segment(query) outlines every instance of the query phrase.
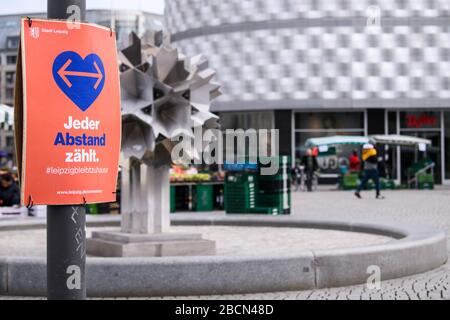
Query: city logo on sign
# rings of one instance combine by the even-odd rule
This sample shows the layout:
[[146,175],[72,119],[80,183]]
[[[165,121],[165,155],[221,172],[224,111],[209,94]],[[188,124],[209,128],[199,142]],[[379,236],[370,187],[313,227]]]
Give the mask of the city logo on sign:
[[99,56],[93,53],[88,55],[83,59],[78,53],[71,51],[65,51],[56,57],[53,64],[53,76],[56,83],[63,93],[83,112],[89,109],[89,108],[99,96],[105,84],[105,70],[102,61]]
[[40,32],[39,27],[31,27],[30,30],[30,36],[35,39],[38,39],[40,34]]

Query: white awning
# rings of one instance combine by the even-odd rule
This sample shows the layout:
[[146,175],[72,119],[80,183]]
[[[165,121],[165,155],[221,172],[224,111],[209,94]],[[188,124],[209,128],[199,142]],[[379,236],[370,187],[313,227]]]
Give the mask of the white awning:
[[433,141],[426,139],[411,136],[397,135],[376,135],[369,137],[376,143],[382,144],[399,145],[408,146],[431,145]]
[[362,145],[366,144],[370,142],[369,138],[361,136],[329,136],[331,137],[312,138],[307,140],[306,142],[306,146],[309,147],[332,146],[330,145]]

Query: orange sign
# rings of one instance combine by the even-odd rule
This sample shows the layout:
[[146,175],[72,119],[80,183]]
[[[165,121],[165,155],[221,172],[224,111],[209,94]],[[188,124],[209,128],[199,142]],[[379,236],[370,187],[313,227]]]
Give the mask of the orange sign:
[[55,205],[111,202],[116,200],[115,194],[117,181],[121,134],[120,91],[115,35],[110,29],[91,24],[81,24],[76,28],[64,21],[33,19],[22,19],[21,46],[19,54],[16,87],[16,140],[19,168],[21,172],[21,196],[23,204],[40,204]]

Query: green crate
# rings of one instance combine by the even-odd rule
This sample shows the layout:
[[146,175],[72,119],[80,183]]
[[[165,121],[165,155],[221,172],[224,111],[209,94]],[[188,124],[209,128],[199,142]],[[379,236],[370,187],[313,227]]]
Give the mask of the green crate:
[[278,175],[268,176],[260,175],[258,178],[258,180],[259,182],[264,181],[290,181],[290,178],[288,174],[276,174]]
[[289,201],[290,195],[290,193],[281,193],[279,194],[259,194],[258,197],[258,201],[282,201],[287,198]]
[[[393,180],[389,180],[382,178],[380,178],[380,190],[385,190],[389,189],[391,190],[395,190],[396,188],[395,182]],[[367,184],[366,190],[374,190],[375,188],[375,184],[371,179]]]
[[255,182],[256,180],[256,175],[255,173],[245,172],[229,172],[226,174],[226,178],[225,183],[228,184],[234,184],[241,185],[248,182]]
[[247,206],[254,205],[256,202],[256,197],[252,198],[234,199],[228,199],[227,204],[227,206]]
[[351,173],[343,176],[342,181],[343,186],[342,184],[344,190],[348,190],[355,189],[357,188],[360,182],[358,173]]
[[283,208],[286,201],[286,196],[290,207],[291,200],[290,197],[290,176],[287,174],[289,167],[288,161],[284,160],[286,164],[280,167],[280,174],[269,176],[258,175],[248,172],[237,172],[227,173],[224,190],[225,198],[225,209],[227,214],[284,214],[290,212],[290,208]]
[[419,182],[418,187],[420,190],[424,190],[428,189],[429,190],[433,190],[434,188],[434,183],[426,182]]
[[99,208],[98,204],[90,204],[86,205],[86,214],[97,215],[101,212],[99,212]]
[[[285,174],[282,174],[274,176],[260,176],[258,182],[259,188],[257,198],[257,207],[262,213],[267,214],[285,214],[290,213],[291,199],[291,194],[289,177]],[[256,213],[257,209],[252,212]]]
[[[284,207],[285,203],[284,199],[278,199],[276,200],[258,200],[257,205],[263,207]],[[290,204],[288,199],[286,209],[290,207]]]
[[419,184],[421,183],[426,184],[424,183],[429,183],[434,184],[434,176],[431,174],[422,174],[418,176],[418,180]]
[[230,193],[225,186],[225,198],[224,205],[226,213],[231,213],[229,214],[238,213],[247,213],[249,209],[256,207],[256,192],[250,192]]
[[283,209],[289,209],[291,206],[291,195],[290,191],[281,193],[273,194],[261,194],[261,193],[258,195],[257,204],[260,207],[275,207]]
[[238,192],[230,191],[225,188],[225,194],[226,200],[238,199],[239,200],[252,197],[255,198],[257,194],[257,192],[255,191],[246,191]]
[[257,192],[256,188],[252,187],[247,188],[243,189],[237,189],[229,188],[227,185],[225,188],[226,195],[241,195],[245,194],[247,195],[252,194],[256,194]]
[[280,209],[281,210],[290,209],[290,205],[289,202],[287,207],[285,207],[284,201],[276,202],[267,202],[261,201],[263,202],[258,202],[256,207],[275,207]]
[[[273,163],[277,163],[279,168],[279,173],[290,168],[291,166],[291,157],[289,156],[280,156],[278,157],[260,157],[259,159],[260,167],[269,167],[269,165],[273,165]],[[262,164],[262,162],[268,163],[270,164],[264,165]]]
[[290,214],[291,211],[290,208],[286,209],[284,209],[280,207],[262,206],[259,206],[252,209],[247,213],[252,214],[258,214],[277,215],[285,215]]
[[226,214],[246,214],[248,213],[248,209],[226,209]]
[[280,207],[274,206],[275,207],[267,206],[268,207],[260,206],[254,206],[250,208],[238,208],[230,207],[226,208],[226,213],[229,214],[268,214],[272,215],[277,214],[289,214],[290,212],[290,208],[288,209],[284,209]]
[[250,208],[256,206],[256,201],[237,202],[231,202],[231,201],[226,203],[226,208]]
[[383,190],[389,189],[394,190],[395,188],[395,182],[393,180],[389,180],[384,178],[380,178],[380,189]]
[[170,186],[170,211],[171,213],[175,213],[176,211],[176,195],[175,186]]
[[396,186],[394,181],[393,180],[383,179],[381,180],[384,185],[384,189],[388,189],[392,190],[396,189]]
[[185,185],[174,185],[176,186],[171,186],[171,191],[173,195],[173,203],[171,197],[171,204],[173,207],[173,212],[180,211],[189,211],[190,209],[190,190],[189,186]]
[[280,209],[276,207],[261,207],[259,206],[252,209],[250,209],[248,213],[255,214],[261,214],[276,215],[280,214]]
[[198,212],[213,211],[213,186],[211,185],[203,184],[199,184],[194,186],[193,201],[193,210]]

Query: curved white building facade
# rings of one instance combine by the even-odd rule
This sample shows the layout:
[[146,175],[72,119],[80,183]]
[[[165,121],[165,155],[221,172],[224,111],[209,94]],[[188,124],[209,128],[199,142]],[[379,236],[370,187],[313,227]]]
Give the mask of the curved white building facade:
[[[450,105],[450,0],[385,0],[379,1],[339,0],[172,0],[167,2],[167,25],[177,45],[188,54],[199,52],[207,54],[213,67],[220,70],[218,76],[224,86],[224,94],[217,106],[219,110],[241,109],[324,107],[435,107],[443,103]],[[380,28],[374,27],[379,12]]]
[[[251,117],[251,111],[268,112],[266,123],[272,122],[285,138],[291,137],[283,152],[298,156],[303,152],[302,145],[307,138],[333,134],[365,134],[396,133],[425,137],[433,140],[433,147],[429,154],[437,164],[437,179],[444,182],[450,180],[450,58],[450,1],[445,0],[209,0],[169,0],[166,5],[166,25],[176,46],[189,55],[201,53],[208,57],[212,67],[218,70],[218,79],[223,85],[223,94],[214,106],[216,112],[239,112],[234,117]],[[412,150],[402,150],[391,154],[392,175],[401,181],[404,169],[419,157]],[[252,120],[237,120],[231,123],[252,123]],[[288,118],[293,120],[287,125]]]

